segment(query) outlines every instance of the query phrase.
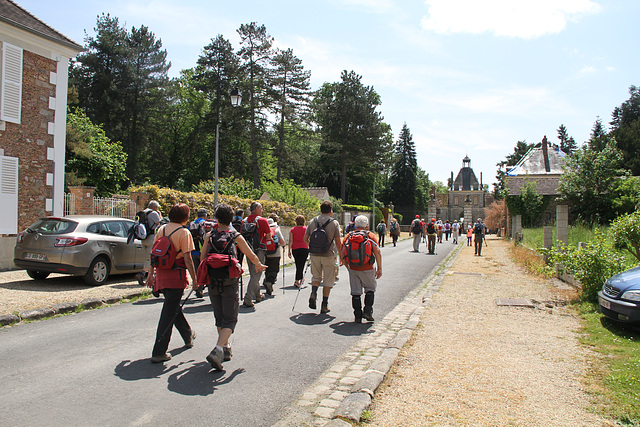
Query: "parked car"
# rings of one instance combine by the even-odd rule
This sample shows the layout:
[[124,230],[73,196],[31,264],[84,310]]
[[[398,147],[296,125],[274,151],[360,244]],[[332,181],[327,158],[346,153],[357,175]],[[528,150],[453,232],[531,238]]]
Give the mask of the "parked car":
[[17,267],[26,269],[28,275],[34,279],[45,279],[53,272],[82,276],[86,282],[92,285],[102,285],[111,274],[135,273],[142,271],[145,260],[145,252],[140,240],[136,239],[127,244],[128,232],[135,222],[129,219],[105,216],[87,216],[79,215],[64,217],[42,217],[18,235],[14,253],[14,262]]
[[606,281],[602,289],[598,294],[599,302],[601,313],[615,321],[632,325],[640,325],[640,267],[636,267],[613,276]]

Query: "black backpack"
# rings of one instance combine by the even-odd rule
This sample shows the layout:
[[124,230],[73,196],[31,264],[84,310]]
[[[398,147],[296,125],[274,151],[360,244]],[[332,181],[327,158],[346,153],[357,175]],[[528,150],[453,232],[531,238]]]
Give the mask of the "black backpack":
[[234,217],[231,223],[234,229],[240,233],[241,233],[241,229],[243,220],[241,217],[237,216],[235,217]]
[[411,225],[411,232],[414,234],[418,234],[422,232],[422,228],[420,222],[420,220],[416,218],[417,219],[414,219]]
[[241,228],[241,233],[243,237],[254,252],[260,249],[265,249],[265,245],[261,245],[260,238],[258,230],[258,222],[259,216],[256,216],[253,222],[249,222],[246,218],[242,221]]
[[432,222],[430,222],[427,226],[427,234],[435,234],[436,232],[435,224]]
[[309,245],[309,252],[316,254],[323,254],[328,252],[331,247],[332,240],[330,240],[325,228],[332,220],[331,218],[326,221],[323,225],[320,225],[318,221],[318,217],[314,218],[314,220],[316,223],[316,228],[312,231],[310,235]]
[[381,234],[385,232],[385,225],[383,223],[379,223],[377,227],[377,231],[380,235]]
[[482,234],[483,232],[483,227],[480,223],[476,223],[474,226],[473,230],[474,234]]
[[229,277],[229,271],[232,257],[237,259],[237,252],[235,239],[241,234],[232,228],[228,231],[220,231],[216,228],[210,233],[208,254],[214,253],[228,255],[229,259],[229,265],[227,266],[216,268],[208,267],[209,280],[210,284],[216,284],[220,285],[225,279]]

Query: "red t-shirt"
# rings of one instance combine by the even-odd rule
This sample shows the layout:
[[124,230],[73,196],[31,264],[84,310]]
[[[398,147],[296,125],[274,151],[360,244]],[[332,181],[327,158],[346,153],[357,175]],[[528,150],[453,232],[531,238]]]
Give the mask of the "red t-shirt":
[[304,237],[307,227],[305,226],[295,226],[290,230],[291,236],[291,240],[289,243],[292,250],[301,248],[308,249],[308,245],[304,241]]

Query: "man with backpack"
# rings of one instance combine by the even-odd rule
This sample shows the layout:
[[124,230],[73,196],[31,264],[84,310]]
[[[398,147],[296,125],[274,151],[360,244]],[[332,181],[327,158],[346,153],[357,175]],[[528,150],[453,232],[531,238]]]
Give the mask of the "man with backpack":
[[309,300],[309,308],[316,309],[317,295],[318,288],[323,285],[323,298],[321,306],[321,313],[328,313],[330,310],[328,304],[328,300],[331,290],[335,283],[336,275],[336,270],[334,245],[339,254],[341,251],[341,236],[339,223],[333,219],[332,201],[323,201],[320,207],[321,214],[311,220],[305,233],[304,240],[309,247],[310,259],[312,278],[312,288]]
[[435,249],[437,233],[437,225],[435,219],[436,218],[432,218],[431,222],[428,223],[426,227],[426,231],[428,243],[428,254],[435,254]]
[[145,252],[145,263],[142,271],[135,276],[140,286],[144,286],[146,280],[150,269],[149,257],[154,242],[155,234],[159,226],[162,217],[159,210],[160,206],[159,202],[155,200],[149,201],[149,203],[147,208],[141,211],[136,214],[137,221],[144,227],[146,236],[140,241]]
[[386,232],[386,225],[383,218],[377,226],[376,232],[377,231],[379,238],[378,236],[379,246],[384,248],[384,244]]
[[422,235],[422,226],[420,216],[416,215],[414,220],[412,221],[410,226],[409,237],[413,234],[413,252],[419,252],[419,247]]
[[[250,205],[250,215],[243,220],[241,227],[241,234],[254,253],[258,256],[260,263],[264,264],[266,260],[266,248],[267,242],[273,240],[270,227],[267,219],[261,216],[263,213],[263,207],[259,202],[255,201]],[[246,307],[253,307],[255,302],[263,301],[264,297],[260,292],[260,280],[262,275],[262,271],[257,270],[253,264],[249,263],[248,265],[250,276],[249,282],[247,286],[247,290],[243,299],[243,305]]]
[[476,223],[473,228],[474,239],[475,251],[475,255],[481,256],[482,245],[485,232],[485,227],[482,222],[482,218],[478,218]]
[[[382,260],[381,253],[374,234],[369,229],[368,218],[362,215],[356,219],[356,230],[347,234],[344,239],[341,254],[342,263],[346,266],[349,272],[351,294],[355,320],[356,323],[361,323],[363,318],[373,323],[373,306],[376,287],[376,280],[382,276]],[[361,296],[364,292],[364,311],[362,307]],[[377,266],[374,271],[374,262]]]

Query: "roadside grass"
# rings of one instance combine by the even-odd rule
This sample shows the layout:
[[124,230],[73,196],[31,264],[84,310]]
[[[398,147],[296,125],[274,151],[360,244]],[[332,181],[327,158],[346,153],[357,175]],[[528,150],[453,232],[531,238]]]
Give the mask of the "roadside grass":
[[[610,320],[600,313],[598,305],[584,300],[578,300],[573,303],[582,320],[582,326],[580,342],[596,353],[590,361],[590,367],[584,379],[586,387],[592,398],[592,407],[595,412],[624,426],[640,426],[640,330],[629,329]],[[533,274],[550,277],[549,273],[553,274],[553,269],[545,265],[542,256],[533,249],[542,247],[542,227],[523,230],[522,245],[514,245],[512,252],[515,260]],[[569,245],[576,245],[580,242],[587,242],[591,240],[594,232],[591,228],[580,225],[569,229]]]

